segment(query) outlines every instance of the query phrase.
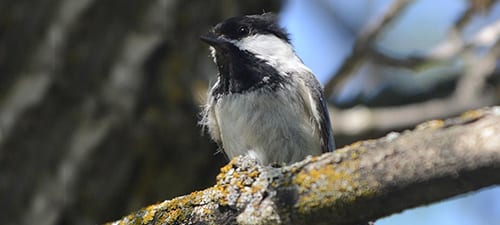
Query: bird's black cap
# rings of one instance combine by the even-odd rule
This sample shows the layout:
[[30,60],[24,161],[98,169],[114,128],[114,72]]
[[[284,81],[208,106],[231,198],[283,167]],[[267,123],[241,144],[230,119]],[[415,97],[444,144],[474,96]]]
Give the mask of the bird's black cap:
[[283,40],[289,42],[290,40],[288,34],[278,23],[277,16],[271,12],[258,15],[249,15],[229,18],[221,22],[214,27],[211,32],[200,37],[203,41],[213,46],[228,40],[238,40],[247,36],[258,34],[272,34]]

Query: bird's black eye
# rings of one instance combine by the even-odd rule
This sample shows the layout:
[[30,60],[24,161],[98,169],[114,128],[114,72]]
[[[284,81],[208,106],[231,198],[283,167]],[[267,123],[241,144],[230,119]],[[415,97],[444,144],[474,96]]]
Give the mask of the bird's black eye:
[[239,36],[244,36],[249,34],[249,28],[245,26],[240,26],[237,31]]

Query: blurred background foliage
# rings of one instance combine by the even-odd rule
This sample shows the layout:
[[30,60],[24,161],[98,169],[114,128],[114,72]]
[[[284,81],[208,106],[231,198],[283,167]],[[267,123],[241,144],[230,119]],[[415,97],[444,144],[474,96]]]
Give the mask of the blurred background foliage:
[[[214,79],[216,72],[206,47],[197,37],[219,21],[230,16],[268,12],[279,12],[282,25],[289,29],[297,52],[323,83],[329,98],[337,147],[363,139],[380,137],[391,131],[401,131],[429,119],[449,117],[468,109],[500,103],[500,45],[500,4],[491,0],[389,0],[335,1],[331,0],[245,1],[212,0],[208,1],[153,0],[149,1],[111,0],[52,0],[42,1],[20,0],[1,0],[0,5],[0,224],[95,224],[113,220],[139,208],[213,185],[219,169],[227,160],[196,124],[208,83]],[[500,191],[496,188],[472,196],[406,212],[380,221],[380,224],[500,224]]]

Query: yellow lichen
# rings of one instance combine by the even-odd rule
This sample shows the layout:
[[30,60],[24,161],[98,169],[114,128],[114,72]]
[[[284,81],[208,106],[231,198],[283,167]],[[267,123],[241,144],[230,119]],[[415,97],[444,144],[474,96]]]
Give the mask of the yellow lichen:
[[213,213],[211,209],[207,207],[205,207],[201,210],[203,210],[203,214],[208,215]]
[[259,176],[260,175],[259,171],[255,170],[251,172],[247,175],[251,178],[255,178]]
[[442,120],[432,120],[419,124],[416,128],[417,130],[432,129],[438,129],[442,128],[445,124],[446,123]]
[[482,111],[478,110],[471,110],[467,111],[461,114],[460,117],[466,119],[475,119],[480,117],[485,114]]
[[371,195],[373,194],[371,186],[361,179],[361,175],[356,172],[359,166],[359,160],[352,159],[336,164],[330,164],[317,168],[308,168],[303,170],[296,175],[293,181],[293,183],[299,187],[299,200],[297,203],[298,210],[303,213],[308,211],[313,208],[320,207],[328,207],[337,206],[337,207],[348,204],[352,201],[356,200],[356,196],[358,197]]
[[252,194],[255,193],[262,191],[262,186],[260,185],[252,185],[251,188],[251,192]]
[[231,162],[221,168],[220,171],[220,173],[224,174],[228,172],[229,170],[233,168],[233,163]]
[[183,221],[191,214],[193,209],[193,205],[201,204],[203,196],[206,192],[197,191],[199,192],[194,192],[186,196],[181,197],[170,200],[156,205],[150,206],[151,207],[161,208],[163,215],[159,218],[159,222]]
[[351,155],[351,159],[355,160],[358,159],[359,155],[356,151],[352,151]]
[[156,205],[152,205],[150,206],[145,209],[145,213],[143,217],[142,216],[143,223],[147,223],[152,220],[154,219],[155,211],[156,213]]
[[363,146],[361,145],[365,142],[361,141],[357,141],[353,143],[348,146],[350,148],[357,148],[361,146]]

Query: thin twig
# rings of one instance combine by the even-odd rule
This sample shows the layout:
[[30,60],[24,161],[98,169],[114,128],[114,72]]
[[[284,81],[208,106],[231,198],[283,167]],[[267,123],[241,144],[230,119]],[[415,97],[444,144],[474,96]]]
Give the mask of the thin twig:
[[427,52],[422,54],[411,54],[408,56],[403,57],[396,56],[389,52],[373,47],[369,49],[368,55],[376,62],[382,65],[397,67],[403,67],[408,69],[417,70],[425,64],[444,62],[459,56],[470,49],[474,49],[477,47],[481,47],[494,45],[494,43],[500,35],[500,21],[497,21],[479,30],[470,40],[466,41],[457,38],[457,36],[451,37],[443,41]]
[[326,96],[331,96],[333,93],[336,86],[350,76],[350,75],[366,57],[365,52],[366,54],[367,50],[382,31],[384,31],[387,26],[404,12],[406,7],[408,7],[413,0],[395,0],[392,4],[383,15],[377,20],[364,29],[358,37],[354,45],[353,51],[350,56],[345,59],[343,64],[325,86],[325,92]]

